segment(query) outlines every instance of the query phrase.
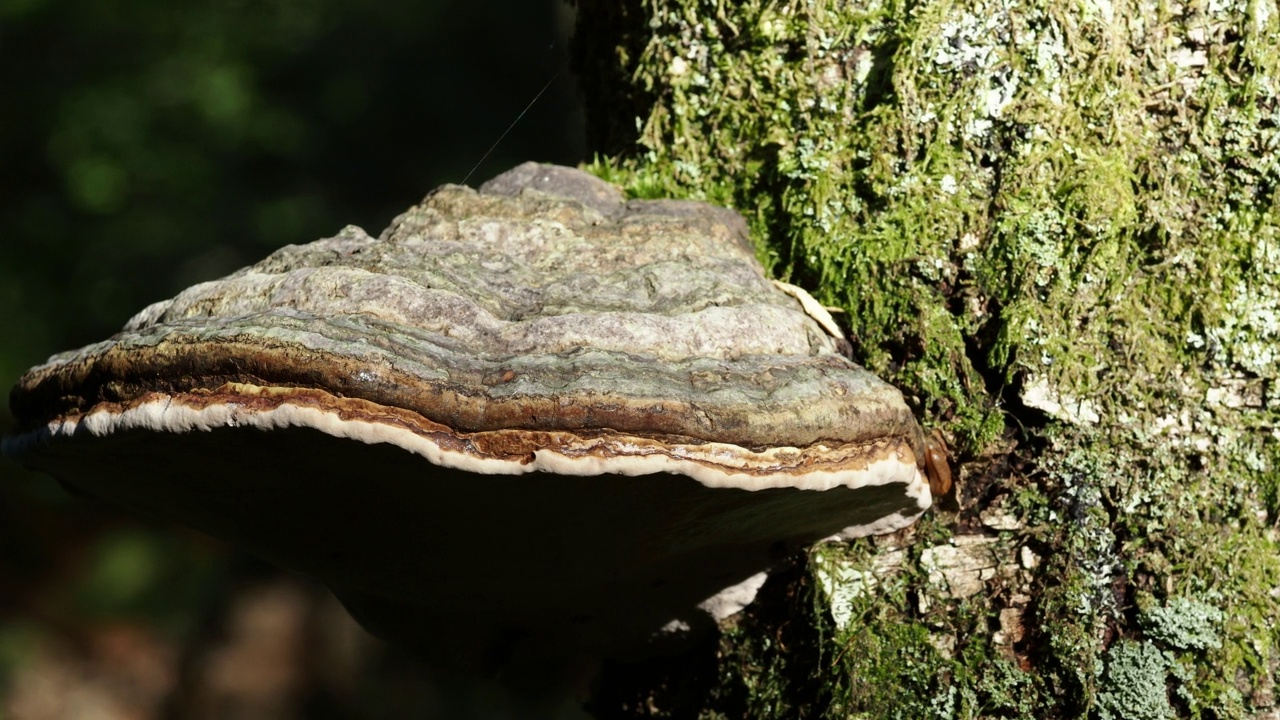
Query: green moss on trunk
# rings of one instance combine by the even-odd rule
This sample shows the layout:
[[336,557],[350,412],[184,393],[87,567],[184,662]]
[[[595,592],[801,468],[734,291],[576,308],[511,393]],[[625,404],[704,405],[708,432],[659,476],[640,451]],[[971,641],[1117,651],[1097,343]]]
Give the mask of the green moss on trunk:
[[[785,620],[825,629],[788,653],[811,653],[811,682],[797,683],[761,633],[769,603],[721,643],[721,681],[701,710],[712,718],[735,697],[739,707],[803,708],[807,717],[1250,717],[1274,707],[1280,608],[1280,236],[1280,11],[1269,0],[1195,2],[803,2],[580,2],[579,67],[587,82],[594,139],[610,154],[593,168],[639,195],[697,196],[737,207],[752,221],[761,258],[777,276],[810,289],[822,301],[839,307],[860,361],[904,389],[926,421],[943,428],[960,451],[961,507],[893,540],[820,548],[790,592],[814,600]],[[938,563],[976,536],[993,561],[977,592],[960,595]],[[845,623],[833,623],[832,602],[855,606]],[[814,704],[815,686],[831,702]]]

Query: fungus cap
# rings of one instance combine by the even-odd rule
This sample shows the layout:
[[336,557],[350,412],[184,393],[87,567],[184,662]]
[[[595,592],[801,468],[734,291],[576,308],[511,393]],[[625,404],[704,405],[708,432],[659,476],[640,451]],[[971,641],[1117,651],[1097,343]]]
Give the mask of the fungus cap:
[[23,376],[10,396],[20,432],[4,440],[4,452],[74,489],[151,516],[192,526],[329,584],[360,620],[383,635],[427,643],[455,631],[489,647],[517,634],[613,652],[672,622],[688,622],[718,591],[750,579],[791,551],[834,534],[857,536],[900,529],[930,504],[921,433],[899,392],[836,352],[839,340],[807,314],[801,299],[769,282],[755,258],[741,216],[696,202],[624,200],[616,188],[578,170],[529,163],[480,187],[442,186],[375,238],[354,227],[310,244],[284,247],[258,263],[145,308],[111,339],[53,357]]

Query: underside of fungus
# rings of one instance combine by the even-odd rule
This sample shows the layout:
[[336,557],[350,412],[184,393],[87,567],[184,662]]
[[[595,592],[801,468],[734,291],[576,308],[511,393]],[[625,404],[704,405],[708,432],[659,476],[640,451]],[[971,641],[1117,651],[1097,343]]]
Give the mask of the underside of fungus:
[[740,216],[704,203],[624,200],[615,188],[580,171],[526,163],[479,188],[442,186],[374,239],[357,227],[306,245],[285,247],[255,265],[148,307],[109,340],[54,357],[24,375],[10,397],[20,432],[4,440],[4,451],[80,492],[210,533],[328,584],[362,622],[384,635],[431,645],[466,637],[479,654],[519,638],[616,654],[640,647],[660,628],[695,624],[710,597],[756,575],[792,551],[831,535],[857,536],[896,530],[912,522],[930,503],[922,435],[898,391],[843,357],[829,317],[815,321],[812,299],[773,285],[758,266]]

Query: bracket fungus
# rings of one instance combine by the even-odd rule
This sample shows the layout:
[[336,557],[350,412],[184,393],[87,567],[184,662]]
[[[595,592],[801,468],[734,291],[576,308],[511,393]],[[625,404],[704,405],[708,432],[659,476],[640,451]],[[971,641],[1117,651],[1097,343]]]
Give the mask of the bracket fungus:
[[4,439],[3,452],[87,495],[206,532],[327,583],[361,621],[381,635],[429,644],[453,635],[489,649],[518,636],[611,654],[642,645],[654,631],[727,604],[703,601],[759,575],[785,554],[824,538],[889,532],[910,524],[930,503],[923,435],[899,392],[837,352],[840,341],[806,312],[807,294],[773,285],[755,259],[743,219],[732,211],[697,202],[625,200],[615,187],[578,170],[529,163],[480,187],[442,186],[375,238],[355,226],[310,244],[284,247],[258,263],[145,308],[111,339],[53,357],[24,375],[10,395],[19,433]]

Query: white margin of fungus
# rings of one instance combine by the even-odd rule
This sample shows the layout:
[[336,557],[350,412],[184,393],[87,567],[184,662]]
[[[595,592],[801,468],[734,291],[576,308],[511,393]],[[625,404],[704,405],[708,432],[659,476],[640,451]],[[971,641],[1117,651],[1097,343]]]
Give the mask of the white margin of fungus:
[[[21,454],[48,442],[70,440],[83,432],[99,438],[126,431],[147,431],[165,433],[205,432],[227,427],[250,427],[266,430],[300,427],[315,429],[331,436],[371,444],[388,443],[423,457],[433,464],[469,472],[510,475],[537,472],[581,476],[612,474],[633,476],[662,473],[685,475],[710,488],[736,488],[750,491],[777,488],[823,491],[838,487],[857,488],[900,483],[906,496],[915,500],[920,512],[907,515],[893,513],[867,525],[847,527],[838,537],[846,538],[890,532],[907,526],[932,503],[928,483],[915,464],[893,455],[873,461],[862,468],[831,471],[811,471],[799,477],[791,473],[755,474],[733,471],[732,467],[708,465],[706,461],[717,455],[729,460],[733,454],[741,455],[742,449],[734,445],[710,443],[694,446],[673,446],[673,454],[646,453],[605,457],[564,455],[551,449],[538,449],[530,461],[478,457],[446,448],[408,429],[364,420],[342,419],[337,413],[285,402],[271,409],[253,409],[232,402],[200,408],[176,403],[166,396],[134,405],[122,411],[101,405],[80,416],[56,420],[37,430],[4,438],[5,454]],[[614,442],[611,451],[627,450]]]

